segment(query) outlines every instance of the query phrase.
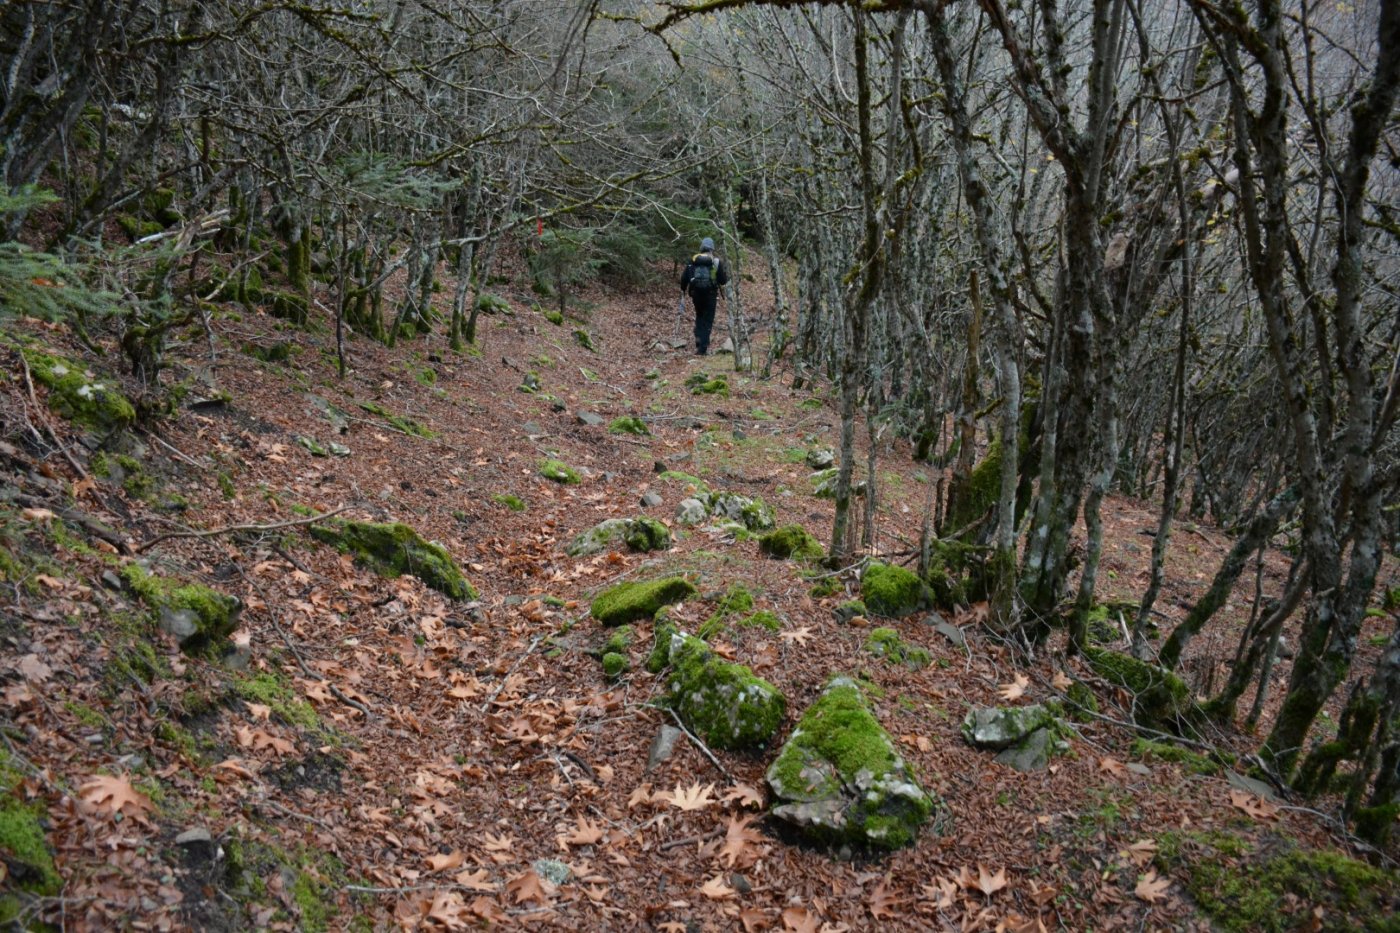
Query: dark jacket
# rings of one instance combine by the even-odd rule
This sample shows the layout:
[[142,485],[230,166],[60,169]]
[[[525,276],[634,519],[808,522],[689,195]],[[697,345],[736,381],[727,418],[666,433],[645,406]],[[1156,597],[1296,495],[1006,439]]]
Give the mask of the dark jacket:
[[721,287],[729,283],[728,265],[710,253],[699,253],[694,256],[684,269],[680,284],[682,292],[689,292],[691,283],[694,276],[697,265],[710,265],[714,267],[713,277],[716,285]]

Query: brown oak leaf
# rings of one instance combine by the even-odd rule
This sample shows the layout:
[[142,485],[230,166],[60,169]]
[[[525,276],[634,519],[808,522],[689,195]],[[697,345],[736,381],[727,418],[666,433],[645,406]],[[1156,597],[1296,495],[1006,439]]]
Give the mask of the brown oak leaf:
[[1158,878],[1155,870],[1151,870],[1139,880],[1134,890],[1134,894],[1140,899],[1148,903],[1155,903],[1163,898],[1171,883],[1169,878]]
[[118,813],[138,818],[155,808],[147,796],[136,789],[126,775],[93,775],[79,788],[82,801],[99,813],[114,816]]

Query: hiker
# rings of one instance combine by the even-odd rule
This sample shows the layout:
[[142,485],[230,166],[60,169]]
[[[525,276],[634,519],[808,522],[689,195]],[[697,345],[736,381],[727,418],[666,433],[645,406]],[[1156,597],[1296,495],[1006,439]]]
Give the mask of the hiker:
[[695,309],[695,328],[696,352],[700,355],[707,355],[714,320],[719,289],[729,281],[727,269],[713,253],[714,240],[706,236],[701,242],[701,252],[695,255],[685,268],[680,282],[682,293],[690,293]]

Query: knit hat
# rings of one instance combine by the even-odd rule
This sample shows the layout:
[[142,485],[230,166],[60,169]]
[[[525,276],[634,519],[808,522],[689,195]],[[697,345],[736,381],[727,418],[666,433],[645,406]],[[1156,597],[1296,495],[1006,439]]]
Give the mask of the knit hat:
[[702,252],[709,252],[713,250],[715,245],[713,239],[709,237],[704,237],[700,243]]

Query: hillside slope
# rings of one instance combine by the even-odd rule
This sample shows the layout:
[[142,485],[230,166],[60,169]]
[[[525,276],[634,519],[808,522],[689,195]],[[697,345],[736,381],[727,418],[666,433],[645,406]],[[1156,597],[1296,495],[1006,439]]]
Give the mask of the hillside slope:
[[[1133,696],[1045,646],[1027,658],[981,634],[975,605],[943,619],[961,630],[950,639],[922,611],[900,619],[839,618],[839,604],[861,595],[858,576],[765,557],[751,534],[709,520],[686,528],[675,517],[694,482],[766,501],[778,523],[829,533],[830,501],[816,497],[806,455],[834,445],[837,419],[827,398],[733,371],[731,355],[696,358],[672,348],[674,291],[600,291],[588,320],[554,325],[507,286],[512,311],[485,318],[479,354],[449,354],[437,338],[388,348],[354,340],[348,378],[337,379],[332,338],[232,310],[214,318],[215,362],[198,332],[174,351],[173,374],[189,384],[180,411],[152,432],[76,422],[50,405],[59,391],[32,374],[36,351],[84,370],[81,383],[119,385],[119,377],[57,330],[23,322],[6,335],[0,516],[4,548],[4,807],[0,829],[9,915],[74,928],[464,929],[492,923],[582,929],[1016,929],[1151,927],[1291,928],[1312,911],[1323,927],[1381,926],[1400,898],[1394,879],[1330,853],[1342,843],[1327,816],[1283,803],[1210,758],[1143,741],[1126,725]],[[748,609],[715,622],[714,651],[749,665],[788,699],[780,742],[834,674],[863,678],[877,717],[939,804],[916,844],[886,857],[842,860],[801,844],[765,814],[765,772],[775,753],[725,753],[681,735],[669,757],[648,767],[654,738],[675,720],[662,706],[665,677],[645,672],[652,625],[636,622],[625,670],[610,680],[597,655],[610,634],[589,614],[590,599],[612,583],[681,574],[699,591],[669,614],[681,629],[697,631],[741,585],[775,625],[741,625]],[[1049,769],[1023,774],[964,742],[959,727],[971,706],[1055,701],[1071,677],[1093,689],[1101,714],[1076,723]],[[932,476],[889,439],[879,464],[879,549],[892,564],[912,560]],[[386,576],[322,539],[341,519],[403,524],[446,549],[478,596],[456,599],[426,585],[437,558],[400,537],[379,557],[404,575]],[[1111,502],[1105,596],[1131,598],[1141,585],[1149,505]],[[1204,585],[1228,539],[1199,528],[1175,545],[1163,609],[1176,617]],[[603,519],[641,516],[671,525],[673,548],[637,554],[622,546],[571,558],[568,544]],[[227,651],[202,614],[217,598],[169,592],[198,584],[241,601]],[[876,625],[929,652],[926,666],[890,663],[867,646]],[[1200,657],[1226,658],[1252,595],[1244,586],[1218,632],[1201,640]],[[576,470],[576,485],[541,475],[546,460]],[[696,393],[689,384],[724,377],[727,392]],[[750,308],[764,306],[763,282],[748,282]],[[614,423],[639,417],[646,434]]]

